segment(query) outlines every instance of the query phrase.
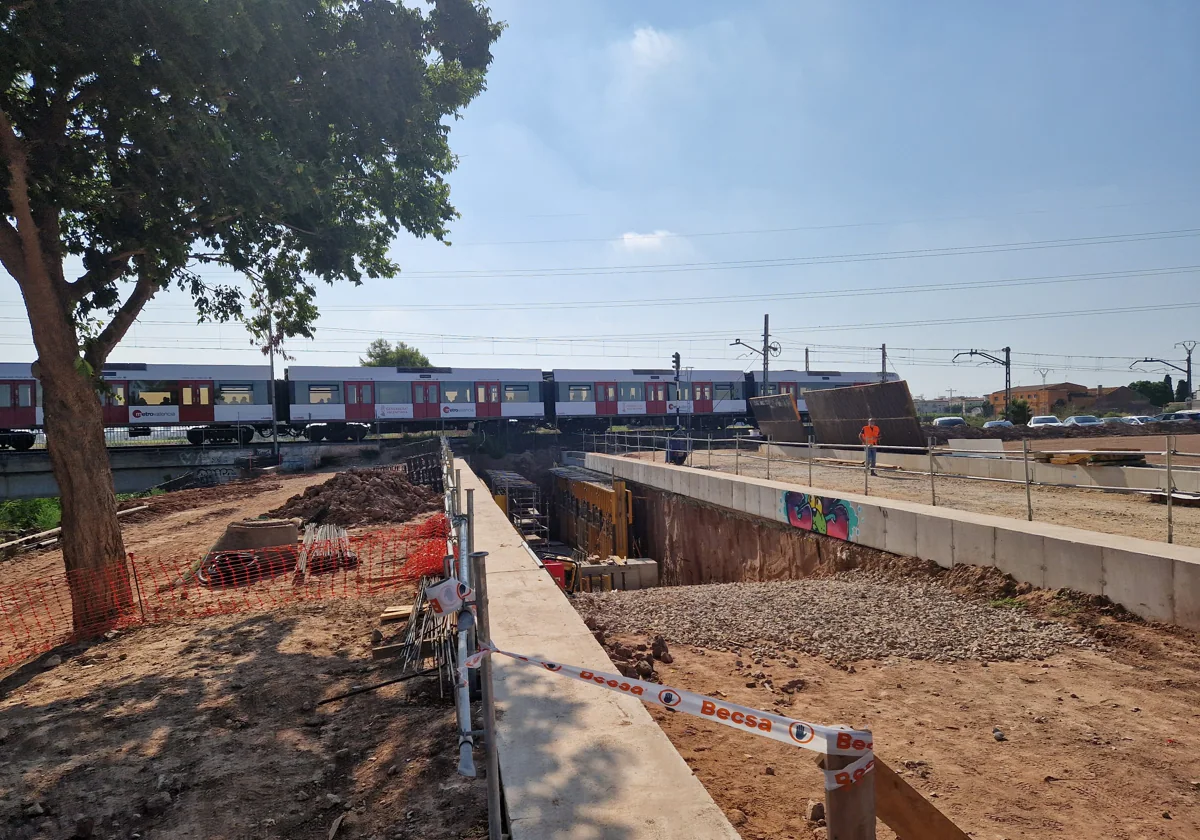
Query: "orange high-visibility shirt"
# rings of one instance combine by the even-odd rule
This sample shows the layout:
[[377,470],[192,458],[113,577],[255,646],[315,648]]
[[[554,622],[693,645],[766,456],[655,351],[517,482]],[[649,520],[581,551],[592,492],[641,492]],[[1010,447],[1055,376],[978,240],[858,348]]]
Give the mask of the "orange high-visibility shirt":
[[880,436],[880,428],[876,425],[868,425],[863,427],[862,432],[862,437],[865,445],[874,446],[878,444]]

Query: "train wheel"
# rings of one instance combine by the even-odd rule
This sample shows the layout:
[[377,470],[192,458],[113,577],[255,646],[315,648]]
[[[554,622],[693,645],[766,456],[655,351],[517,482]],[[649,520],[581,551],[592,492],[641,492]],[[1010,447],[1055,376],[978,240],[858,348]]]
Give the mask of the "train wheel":
[[187,431],[186,436],[189,443],[193,445],[201,445],[204,441],[204,430],[201,428],[192,428]]
[[350,427],[350,435],[355,442],[360,442],[365,439],[368,433],[368,428],[360,425],[358,426]]
[[311,426],[306,429],[306,435],[311,442],[319,442],[325,439],[325,431],[322,427]]
[[253,439],[255,432],[254,428],[247,426],[241,426],[237,428],[237,438],[241,445],[244,446],[249,445]]

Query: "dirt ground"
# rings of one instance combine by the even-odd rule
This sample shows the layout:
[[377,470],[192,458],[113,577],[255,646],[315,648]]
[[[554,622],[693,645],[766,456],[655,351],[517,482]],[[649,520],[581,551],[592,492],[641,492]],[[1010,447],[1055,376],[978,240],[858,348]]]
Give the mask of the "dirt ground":
[[[1034,486],[1032,490],[1034,520],[1107,533],[1165,542],[1167,529],[1165,505],[1152,503],[1145,496],[1111,493],[1102,491]],[[1026,498],[1024,485],[967,480],[937,476],[937,505],[951,508],[1020,519],[1026,519]],[[870,480],[870,495],[929,504],[931,499],[929,477],[880,469]],[[818,465],[813,468],[813,484],[820,488],[857,493],[863,493],[863,470],[854,468]],[[1200,547],[1200,508],[1176,506],[1174,512],[1174,539],[1177,544]],[[807,464],[783,464],[772,461],[771,479],[808,485],[809,473]],[[766,461],[742,457],[737,460],[741,474],[759,478],[766,478]],[[712,468],[733,473],[735,467],[735,455],[713,451]],[[696,456],[696,467],[707,468],[708,454],[700,451]]]
[[[1083,440],[1030,440],[1030,451],[1063,451],[1075,449],[1108,449],[1126,451],[1164,452],[1166,448],[1165,436],[1160,435],[1145,436],[1122,436],[1090,438]],[[1174,461],[1175,465],[1190,468],[1200,467],[1200,434],[1177,434],[1175,438],[1174,451],[1179,454]],[[1020,452],[1022,448],[1019,441],[1006,441],[1003,446],[1006,450]],[[1148,455],[1145,460],[1152,464],[1164,464],[1166,459],[1161,455]]]
[[[686,646],[672,646],[673,663],[655,666],[663,683],[728,698],[733,702],[827,724],[842,724],[873,729],[877,754],[972,837],[982,840],[1053,836],[1062,840],[1200,838],[1200,763],[1192,730],[1200,716],[1196,706],[1200,647],[1191,636],[1140,624],[1124,624],[1105,639],[1121,638],[1121,646],[1108,654],[1068,649],[1044,661],[932,663],[902,659],[837,666],[815,657],[783,650],[719,652]],[[745,839],[800,840],[825,836],[803,818],[807,801],[824,799],[813,753],[733,731],[729,728],[651,706],[650,711]],[[649,638],[628,635],[615,638],[628,644],[649,642]],[[793,694],[778,689],[793,680],[804,681]],[[880,824],[880,839],[896,837]]]
[[61,663],[47,668],[45,658],[0,683],[0,739],[6,758],[0,765],[0,836],[17,840],[60,840],[71,837],[222,840],[327,840],[338,817],[344,817],[336,837],[417,840],[486,837],[485,782],[456,776],[457,747],[453,702],[426,679],[394,686],[319,707],[315,701],[395,675],[395,665],[370,661],[370,632],[383,605],[411,602],[411,592],[385,598],[329,602],[267,613],[215,617],[191,623],[142,627],[91,646],[61,650]]

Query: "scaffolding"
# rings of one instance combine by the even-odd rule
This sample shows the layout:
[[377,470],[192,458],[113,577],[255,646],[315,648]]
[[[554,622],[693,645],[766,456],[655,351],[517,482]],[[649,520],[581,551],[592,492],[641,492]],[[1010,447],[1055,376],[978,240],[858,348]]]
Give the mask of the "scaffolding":
[[547,512],[542,503],[542,495],[538,486],[518,473],[501,470],[486,470],[492,495],[527,543],[534,547],[545,546],[549,541],[549,521]]

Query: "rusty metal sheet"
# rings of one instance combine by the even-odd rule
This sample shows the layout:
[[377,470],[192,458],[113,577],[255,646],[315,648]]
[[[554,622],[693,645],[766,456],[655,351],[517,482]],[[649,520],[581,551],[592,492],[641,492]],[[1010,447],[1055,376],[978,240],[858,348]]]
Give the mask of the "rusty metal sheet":
[[891,446],[925,447],[926,443],[906,380],[892,382],[810,391],[804,395],[818,444],[859,445],[859,434],[869,418],[873,418],[881,431],[880,448]]
[[784,442],[807,442],[809,433],[798,412],[795,400],[790,393],[777,394],[750,398],[748,402],[761,432],[773,441]]

